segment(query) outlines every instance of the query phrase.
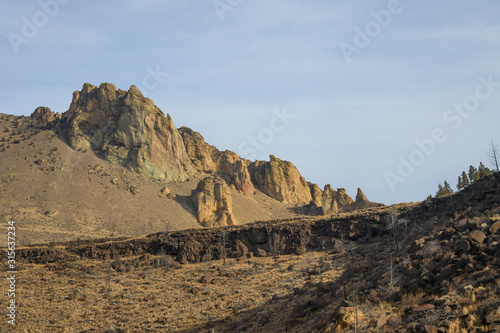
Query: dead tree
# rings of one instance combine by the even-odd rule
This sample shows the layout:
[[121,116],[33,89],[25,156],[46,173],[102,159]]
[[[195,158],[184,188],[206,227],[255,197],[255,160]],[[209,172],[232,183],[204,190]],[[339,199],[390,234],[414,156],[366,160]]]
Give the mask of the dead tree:
[[490,159],[490,163],[493,165],[497,172],[499,172],[499,162],[500,154],[499,149],[497,144],[492,140],[490,144],[489,153],[488,155]]
[[394,245],[396,246],[396,250],[399,250],[399,245],[397,239],[397,226],[396,224],[397,220],[394,214],[395,213],[390,213],[389,218],[388,216],[389,228],[391,229],[393,237]]

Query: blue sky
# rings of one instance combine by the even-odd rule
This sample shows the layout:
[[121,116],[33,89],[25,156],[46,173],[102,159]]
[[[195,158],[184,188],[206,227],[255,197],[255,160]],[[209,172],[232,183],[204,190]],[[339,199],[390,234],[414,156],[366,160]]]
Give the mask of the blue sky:
[[[323,185],[330,183],[335,188],[344,186],[353,197],[360,186],[369,199],[387,204],[405,201],[418,201],[436,192],[438,183],[446,179],[455,186],[457,176],[471,164],[487,163],[488,144],[492,138],[499,144],[500,70],[500,2],[491,0],[478,2],[455,0],[432,1],[401,0],[379,1],[191,0],[98,1],[43,0],[3,3],[0,17],[2,66],[0,70],[0,113],[29,115],[37,106],[47,106],[58,113],[68,110],[73,91],[81,89],[83,83],[111,82],[121,89],[136,85],[166,113],[170,113],[177,127],[188,126],[203,134],[208,142],[223,150],[230,149],[244,156],[267,160],[270,154],[293,162],[307,180]],[[468,103],[465,112],[449,111],[454,105]],[[288,114],[290,118],[281,121],[277,114]]]

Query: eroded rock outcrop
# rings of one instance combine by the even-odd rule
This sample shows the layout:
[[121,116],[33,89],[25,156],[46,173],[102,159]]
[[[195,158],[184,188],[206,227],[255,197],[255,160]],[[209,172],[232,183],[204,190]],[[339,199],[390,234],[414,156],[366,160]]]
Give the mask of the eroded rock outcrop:
[[339,206],[338,202],[336,198],[336,193],[334,189],[329,184],[325,186],[322,197],[322,204],[323,214],[327,215],[328,214],[335,214],[339,212]]
[[308,184],[294,165],[290,162],[281,160],[271,154],[269,162],[259,161],[253,163],[252,167],[255,184],[265,193],[275,199],[285,203],[300,204],[308,204],[312,201],[311,191]]
[[355,201],[349,196],[344,188],[338,188],[336,192],[329,184],[325,186],[323,193],[322,200],[323,206],[322,204],[324,214],[334,214],[345,211],[344,208],[348,206]]
[[383,206],[383,204],[376,203],[372,202],[369,201],[361,189],[362,188],[358,188],[356,198],[354,202],[345,207],[343,211],[347,212],[352,211],[363,209],[378,207]]
[[196,216],[200,224],[205,227],[220,226],[237,225],[237,222],[232,213],[232,202],[230,190],[226,183],[223,179],[215,177],[206,177],[199,182],[197,188],[191,193],[191,199],[194,204],[196,211]]
[[182,138],[169,115],[165,116],[159,108],[149,99],[144,97],[134,85],[127,91],[117,90],[115,86],[104,82],[99,88],[88,84],[84,85],[82,91],[75,91],[70,108],[63,116],[62,123],[70,146],[76,150],[92,150],[109,162],[122,165],[139,173],[151,176],[156,179],[165,179],[169,181],[185,181],[191,178],[196,172],[188,155]]
[[361,203],[362,202],[369,202],[369,201],[361,189],[362,188],[358,188],[356,197],[355,202]]
[[60,120],[61,118],[61,114],[52,112],[50,108],[46,107],[37,107],[31,115],[30,117],[31,117],[32,122],[37,124],[44,125],[49,125],[54,123]]
[[323,203],[323,192],[317,184],[315,184],[309,183],[310,191],[311,191],[312,201],[316,207],[322,207]]

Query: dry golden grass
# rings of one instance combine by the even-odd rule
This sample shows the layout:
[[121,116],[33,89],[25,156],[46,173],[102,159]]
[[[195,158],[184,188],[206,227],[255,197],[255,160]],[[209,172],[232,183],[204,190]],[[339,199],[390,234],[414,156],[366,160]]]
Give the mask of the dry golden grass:
[[[260,306],[274,298],[290,294],[294,288],[301,288],[306,281],[315,282],[326,282],[334,280],[342,273],[346,261],[338,262],[337,266],[320,275],[310,276],[304,273],[310,266],[322,262],[323,253],[311,253],[306,256],[282,256],[278,258],[256,258],[243,262],[230,259],[224,267],[220,261],[184,265],[173,263],[173,267],[139,267],[128,273],[118,272],[111,268],[112,261],[81,260],[66,264],[51,264],[45,265],[25,264],[17,277],[18,324],[16,329],[20,332],[83,332],[95,329],[99,332],[112,328],[127,328],[131,332],[172,332],[189,330],[211,321],[215,321],[233,316],[239,312]],[[208,278],[214,280],[208,283],[202,282]]]
[[414,293],[410,293],[403,295],[402,300],[403,307],[404,306],[415,306],[421,304],[425,295],[423,291],[421,291]]
[[460,319],[456,318],[450,322],[449,325],[447,332],[448,333],[468,333],[468,331],[467,329],[462,327]]

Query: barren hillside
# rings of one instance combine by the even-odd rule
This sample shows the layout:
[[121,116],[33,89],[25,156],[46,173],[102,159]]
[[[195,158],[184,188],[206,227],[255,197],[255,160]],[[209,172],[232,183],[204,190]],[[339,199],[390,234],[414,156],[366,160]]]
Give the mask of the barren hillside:
[[451,196],[410,205],[400,205],[339,215],[335,218],[314,218],[261,222],[240,226],[161,233],[133,239],[107,239],[35,246],[19,250],[23,280],[20,289],[23,300],[20,308],[25,319],[21,328],[30,329],[35,327],[57,332],[92,332],[97,329],[110,332],[337,332],[497,332],[500,326],[499,291],[498,278],[500,271],[500,174],[494,174]]

